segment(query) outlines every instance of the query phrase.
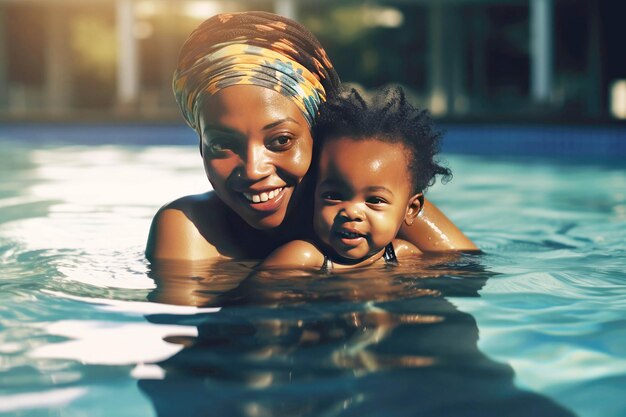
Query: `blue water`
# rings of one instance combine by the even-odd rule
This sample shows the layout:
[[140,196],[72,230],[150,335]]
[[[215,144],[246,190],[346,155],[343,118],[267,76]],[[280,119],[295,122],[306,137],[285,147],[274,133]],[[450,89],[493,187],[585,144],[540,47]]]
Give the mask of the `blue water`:
[[626,165],[616,158],[558,159],[551,155],[515,156],[487,155],[445,155],[456,177],[446,185],[437,185],[427,194],[485,251],[482,255],[425,256],[391,269],[372,269],[330,276],[255,274],[251,262],[230,262],[214,265],[147,264],[142,254],[151,216],[160,205],[180,195],[205,191],[207,186],[196,146],[100,144],[76,145],[77,141],[39,140],[34,147],[23,140],[0,140],[0,415],[177,416],[205,415],[268,416],[626,416],[626,287]]

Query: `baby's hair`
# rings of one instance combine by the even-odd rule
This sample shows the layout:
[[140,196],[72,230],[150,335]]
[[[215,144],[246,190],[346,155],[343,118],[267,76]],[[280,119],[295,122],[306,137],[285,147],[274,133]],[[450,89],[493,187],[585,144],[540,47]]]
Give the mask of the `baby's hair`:
[[444,183],[450,180],[452,176],[451,170],[440,164],[435,157],[439,152],[442,133],[434,129],[432,119],[428,111],[417,109],[408,102],[402,87],[388,87],[376,91],[368,101],[354,89],[347,90],[323,104],[314,129],[314,136],[317,142],[322,144],[326,141],[342,137],[347,137],[354,140],[374,139],[389,143],[398,143],[404,145],[411,153],[407,156],[408,168],[414,192],[422,192],[435,183],[436,175],[441,175]]

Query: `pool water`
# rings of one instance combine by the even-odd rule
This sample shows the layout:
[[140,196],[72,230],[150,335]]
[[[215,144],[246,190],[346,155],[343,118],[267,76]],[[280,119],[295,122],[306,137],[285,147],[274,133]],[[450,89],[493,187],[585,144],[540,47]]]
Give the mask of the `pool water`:
[[455,180],[432,188],[428,194],[485,252],[481,254],[420,257],[395,268],[378,268],[331,275],[254,272],[252,261],[211,264],[148,263],[142,255],[151,217],[160,205],[183,194],[206,191],[207,184],[195,146],[37,144],[35,148],[16,141],[3,140],[0,166],[0,415],[39,416],[197,416],[626,416],[626,286],[626,168],[624,164],[515,157],[446,155]]

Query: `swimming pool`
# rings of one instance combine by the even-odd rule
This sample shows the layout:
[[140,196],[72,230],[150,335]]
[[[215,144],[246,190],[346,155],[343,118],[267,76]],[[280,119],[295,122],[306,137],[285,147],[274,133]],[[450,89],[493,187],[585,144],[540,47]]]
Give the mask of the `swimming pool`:
[[[124,145],[129,133],[123,129],[105,144],[78,145],[71,135],[95,138],[100,132],[91,126],[76,130],[50,129],[47,137],[25,142],[11,129],[0,134],[0,415],[177,416],[206,415],[279,416],[569,416],[626,416],[623,388],[626,384],[626,165],[621,158],[584,158],[584,151],[565,160],[529,152],[529,156],[475,155],[446,154],[455,177],[447,186],[436,185],[428,194],[485,251],[483,255],[428,256],[397,268],[309,278],[296,274],[280,277],[252,273],[250,261],[210,265],[147,264],[142,255],[151,217],[161,204],[182,194],[204,191],[207,187],[196,146],[176,142],[194,143],[186,129],[138,129],[138,138],[161,136]],[[453,145],[460,140],[450,128]]]

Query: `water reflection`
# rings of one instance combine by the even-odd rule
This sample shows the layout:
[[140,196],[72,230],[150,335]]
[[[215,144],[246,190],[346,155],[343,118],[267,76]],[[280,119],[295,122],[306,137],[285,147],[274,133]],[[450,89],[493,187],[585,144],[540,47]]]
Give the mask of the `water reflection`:
[[163,314],[146,316],[153,323],[193,326],[199,331],[197,337],[172,334],[165,340],[185,346],[179,353],[158,364],[165,372],[164,379],[144,379],[139,382],[140,389],[150,397],[159,416],[199,415],[234,416],[378,416],[430,416],[501,415],[568,416],[572,414],[543,397],[517,389],[513,384],[513,372],[509,366],[492,361],[477,349],[478,331],[473,317],[456,309],[445,296],[477,297],[479,288],[494,274],[483,269],[479,255],[449,255],[432,257],[425,256],[400,267],[361,270],[329,275],[301,271],[279,272],[256,272],[249,262],[224,262],[208,264],[153,263],[150,275],[157,284],[149,299],[154,301],[199,306],[222,306],[220,312],[185,316]]
[[230,291],[235,289],[253,272],[254,262],[213,261],[207,262],[156,261],[149,265],[148,276],[154,280],[155,288],[148,296],[149,301],[168,304],[200,307],[219,306],[220,298]]

